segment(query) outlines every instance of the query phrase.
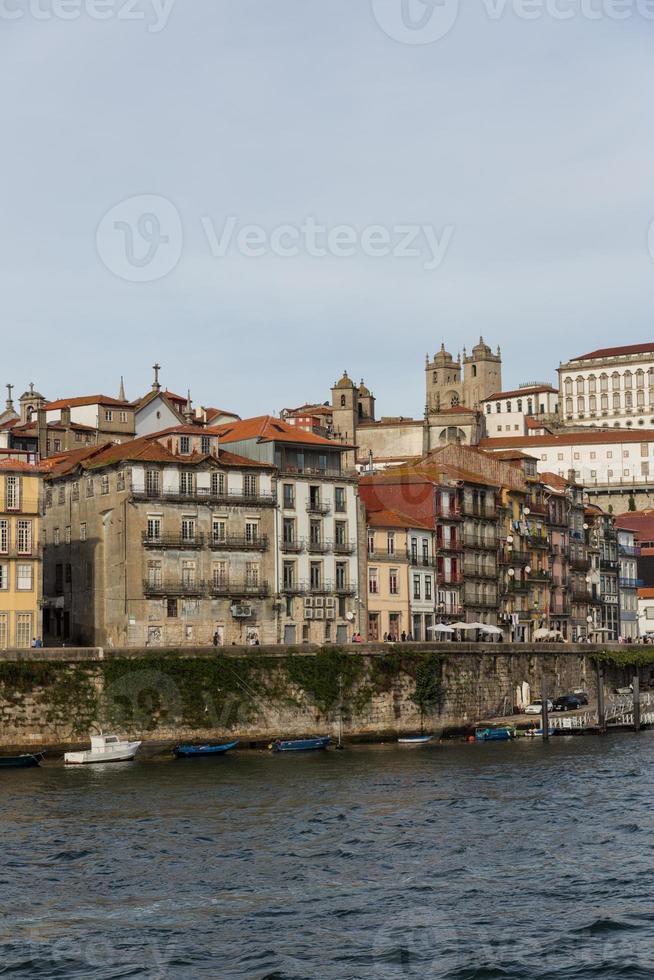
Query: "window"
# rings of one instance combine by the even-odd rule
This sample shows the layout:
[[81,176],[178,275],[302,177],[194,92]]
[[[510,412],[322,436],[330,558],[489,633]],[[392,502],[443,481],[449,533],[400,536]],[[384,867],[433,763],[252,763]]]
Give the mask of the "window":
[[310,585],[312,589],[317,589],[321,588],[322,582],[322,564],[319,562],[310,562]]
[[178,614],[177,599],[168,597],[167,602],[167,618],[176,618]]
[[152,588],[160,588],[162,585],[162,564],[160,560],[148,561],[147,571],[148,575],[148,585]]
[[595,470],[591,470],[590,472],[591,478],[596,479],[597,475],[597,471]]
[[20,507],[20,482],[18,477],[14,475],[6,475],[5,480],[6,510],[18,510]]
[[583,377],[579,376],[576,380],[576,389],[578,395],[584,394],[585,389],[585,385]]
[[61,485],[58,489],[58,504],[61,505],[65,503],[65,485]]
[[486,403],[486,414],[491,414],[492,408],[491,404],[490,403]]
[[87,498],[94,496],[94,487],[92,478],[88,478],[86,482],[86,494]]
[[243,488],[245,496],[256,496],[257,492],[257,476],[253,474],[245,474],[243,478]]
[[507,413],[511,413],[512,409],[512,406],[511,401],[507,401],[506,405],[506,409]]
[[180,493],[184,495],[192,495],[195,491],[195,475],[193,472],[182,470],[180,473]]
[[181,531],[182,541],[186,543],[191,543],[195,542],[196,532],[196,523],[195,518],[183,517],[181,523]]
[[250,544],[256,544],[259,538],[259,526],[258,522],[246,522],[245,527],[245,534],[246,542]]
[[227,491],[226,474],[215,471],[211,473],[211,494],[214,496],[225,496]]
[[227,584],[227,564],[224,560],[219,562],[215,562],[212,567],[212,583],[215,590],[223,587]]
[[32,591],[33,572],[33,568],[31,564],[21,564],[19,563],[16,568],[16,587],[18,591]]
[[70,544],[71,540],[71,529],[70,525],[65,527],[64,535],[64,539],[66,544]]
[[0,649],[5,649],[8,647],[9,637],[9,617],[7,613],[0,613]]
[[395,536],[394,532],[387,532],[387,554],[391,556],[395,554]]
[[182,586],[189,588],[194,588],[196,584],[196,565],[195,561],[189,560],[184,560],[182,563]]
[[53,531],[53,543],[55,546],[60,544],[60,531],[58,527],[56,527]]
[[259,562],[248,562],[246,565],[246,586],[249,588],[259,588]]
[[104,414],[105,420],[105,421],[109,422],[113,421],[113,411],[111,410],[105,410]]
[[346,530],[347,526],[344,521],[335,521],[334,525],[335,533],[335,544],[341,546],[346,544],[347,537]]
[[117,474],[117,490],[121,491],[125,489],[125,475],[124,471],[119,471]]
[[16,636],[16,646],[20,648],[29,648],[31,644],[32,630],[32,617],[30,613],[17,613],[15,622],[16,626],[15,630]]
[[612,458],[612,451],[607,451],[606,455],[608,460]]
[[564,458],[564,454],[562,453],[558,453],[557,455],[557,459],[561,462]]
[[413,598],[418,600],[421,599],[421,580],[420,575],[413,575]]
[[202,454],[206,455],[210,455],[211,446],[211,442],[210,437],[206,436],[201,436],[201,450]]
[[341,487],[335,487],[335,510],[338,512],[346,512],[346,499],[345,488]]
[[0,521],[0,553],[7,553],[9,545],[9,520],[4,519]]
[[284,561],[283,566],[283,587],[286,589],[294,588],[295,584],[295,562],[291,561]]
[[122,411],[120,412],[119,413],[119,421],[122,423],[127,423],[127,412],[123,411]]
[[576,452],[573,455],[574,460],[579,460],[580,458],[580,454]]
[[32,520],[18,520],[16,530],[16,543],[18,554],[31,554],[32,550]]
[[501,411],[501,404],[500,402],[496,402],[496,413],[500,413]]
[[[590,459],[592,460],[596,459],[596,453],[594,452],[590,452]],[[574,457],[577,458],[579,457]]]
[[191,444],[189,436],[181,436],[179,442],[179,448],[180,454],[186,455],[190,453]]
[[295,507],[295,500],[294,485],[290,484],[283,484],[283,508],[292,509]]
[[146,472],[146,493],[153,496],[158,495],[160,490],[160,474],[158,470],[148,469]]
[[378,585],[378,568],[369,567],[368,572],[368,588],[370,594],[378,594],[379,590]]
[[518,399],[517,402],[517,410],[518,412],[522,412],[522,399]]
[[215,517],[212,521],[212,538],[214,542],[224,542],[226,539],[226,522],[223,520]]
[[389,571],[389,591],[391,595],[399,595],[399,587],[398,568],[391,568]]
[[432,600],[432,576],[425,576],[425,600]]
[[79,535],[80,541],[87,541],[87,523],[81,523],[80,528]]
[[104,474],[101,478],[101,494],[105,495],[109,493],[109,476]]
[[8,564],[4,563],[0,563],[0,590],[5,591],[9,588],[9,568]]

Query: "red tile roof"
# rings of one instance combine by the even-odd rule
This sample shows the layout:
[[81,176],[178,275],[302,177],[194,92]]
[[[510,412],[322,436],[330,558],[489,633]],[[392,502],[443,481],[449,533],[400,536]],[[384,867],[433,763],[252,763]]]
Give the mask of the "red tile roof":
[[479,448],[491,451],[502,448],[529,448],[553,446],[566,446],[581,445],[650,442],[654,442],[654,429],[646,429],[632,430],[612,428],[608,429],[586,429],[582,431],[566,432],[537,436],[496,437],[482,439],[479,444]]
[[624,513],[616,516],[615,521],[616,527],[628,530],[633,531],[637,541],[654,541],[654,509],[650,508],[643,509],[645,510]]
[[642,587],[638,589],[638,598],[643,599],[654,599],[654,588],[650,587]]
[[126,408],[130,407],[130,402],[99,394],[101,395],[97,395],[83,396],[65,399],[61,399],[48,403],[44,406],[46,411],[52,411],[70,407],[77,407],[97,404],[109,406],[117,406],[122,408]]
[[548,393],[558,394],[558,389],[548,384],[533,386],[519,389],[493,393],[480,401],[484,401],[499,400],[509,398],[517,398],[545,392]]
[[10,459],[4,460],[0,458],[0,472],[19,472],[37,476],[46,472],[46,468],[41,464],[30,463],[22,460]]
[[342,450],[355,448],[348,444],[332,441],[287,423],[280,419],[269,415],[256,417],[214,427],[221,437],[221,444],[252,439],[262,442],[283,442],[295,444],[308,444],[336,450]]
[[[398,528],[418,528],[430,530],[434,530],[433,525],[421,520],[417,517],[411,517],[402,514],[397,510],[389,508],[382,508],[375,510],[366,510],[366,518],[368,526],[383,528],[389,527]],[[402,560],[398,555],[398,561]]]
[[572,361],[579,361],[600,358],[623,356],[635,354],[654,352],[654,344],[653,342],[639,344],[598,349],[589,353],[569,359]]

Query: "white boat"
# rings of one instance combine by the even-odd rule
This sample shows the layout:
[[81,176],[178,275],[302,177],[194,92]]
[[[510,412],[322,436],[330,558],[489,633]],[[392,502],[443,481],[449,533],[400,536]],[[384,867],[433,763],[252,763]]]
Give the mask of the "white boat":
[[398,744],[423,744],[428,742],[432,740],[434,736],[432,735],[420,735],[422,736],[406,737],[402,737],[398,738]]
[[120,739],[114,735],[101,735],[91,736],[91,749],[79,752],[70,752],[64,754],[64,763],[68,765],[119,762],[133,759],[141,745],[141,741],[132,742]]

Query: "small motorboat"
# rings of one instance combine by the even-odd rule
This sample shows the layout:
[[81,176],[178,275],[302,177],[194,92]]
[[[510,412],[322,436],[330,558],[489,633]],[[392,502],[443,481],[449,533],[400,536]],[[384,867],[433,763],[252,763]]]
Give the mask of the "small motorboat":
[[288,740],[276,740],[270,746],[273,752],[284,752],[303,751],[322,750],[327,749],[330,743],[330,736],[323,737]]
[[401,737],[397,739],[398,744],[423,744],[428,742],[432,740],[434,736],[432,735],[423,735],[417,736]]
[[105,763],[128,761],[133,759],[141,745],[141,741],[131,741],[123,740],[114,735],[107,735],[102,734],[95,736],[91,736],[91,750],[65,753],[64,760],[65,765]]
[[187,758],[210,757],[223,754],[234,748],[239,744],[239,740],[235,740],[226,744],[216,745],[205,744],[203,745],[179,745],[175,747],[173,751],[176,756],[180,758]]
[[[539,728],[532,728],[524,730],[522,734],[527,737],[543,737],[543,727]],[[548,735],[553,736],[557,734],[557,729],[552,727],[548,729]]]
[[0,757],[0,768],[29,768],[39,766],[45,753],[36,753],[34,754],[24,754],[17,756],[10,756]]
[[509,741],[512,737],[512,733],[510,729],[504,728],[480,728],[475,730],[475,741]]

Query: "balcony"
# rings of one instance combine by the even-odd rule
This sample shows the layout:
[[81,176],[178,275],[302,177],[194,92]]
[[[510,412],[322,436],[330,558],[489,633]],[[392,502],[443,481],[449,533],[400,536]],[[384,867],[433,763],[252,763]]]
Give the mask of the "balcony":
[[530,501],[527,506],[531,514],[547,515],[549,509],[547,503],[540,501]]
[[464,577],[468,579],[487,579],[492,580],[497,579],[497,569],[479,569],[472,566],[464,566]]
[[463,551],[463,542],[459,539],[452,540],[451,539],[448,541],[437,540],[436,545],[436,549],[440,552],[450,553]]
[[533,570],[525,575],[528,582],[535,583],[543,583],[550,582],[552,578],[552,573],[548,570]]
[[446,512],[437,508],[435,514],[438,521],[459,521],[463,519],[463,514],[460,508],[451,509]]
[[643,587],[644,580],[639,578],[634,578],[620,577],[619,582],[620,588],[638,588]]
[[305,543],[303,539],[289,539],[287,540],[283,540],[280,546],[283,553],[298,554],[304,552]]
[[506,594],[527,594],[530,590],[530,584],[528,581],[511,579],[506,583],[505,590]]
[[568,603],[560,604],[553,603],[550,607],[550,617],[559,616],[570,616],[570,607]]
[[570,568],[574,571],[585,572],[590,570],[591,565],[590,560],[586,558],[587,559],[571,559],[569,565],[570,563]]
[[444,572],[437,575],[437,582],[438,586],[459,586],[463,584],[464,578],[461,573],[453,572],[448,573]]
[[306,509],[309,514],[325,516],[329,514],[331,510],[331,503],[317,500],[307,502]]
[[639,557],[641,554],[641,548],[638,546],[633,546],[619,545],[619,554],[630,557]]
[[493,504],[487,504],[483,507],[479,505],[475,505],[470,501],[464,499],[462,503],[461,511],[464,516],[476,517],[489,520],[495,520],[498,516],[498,508]]
[[437,560],[429,556],[419,556],[415,554],[409,554],[409,562],[412,567],[435,567]]
[[615,559],[609,559],[601,557],[600,560],[600,569],[607,571],[618,571],[618,561]]
[[275,506],[276,500],[272,492],[262,491],[252,494],[230,492],[221,494],[212,493],[209,489],[198,488],[190,492],[183,492],[179,490],[161,489],[149,489],[132,487],[131,491],[132,497],[135,501],[147,501],[154,500],[175,503],[204,503],[214,506]]
[[265,581],[254,583],[241,580],[233,580],[226,578],[213,581],[209,587],[209,593],[213,596],[244,597],[251,597],[264,598],[270,594],[269,583]]
[[[29,560],[40,559],[43,557],[43,549],[40,543],[35,543],[28,549],[12,546],[0,552],[0,560],[7,559]],[[48,543],[47,548],[58,547]],[[65,542],[61,541],[59,546],[63,546]],[[66,543],[66,547],[70,547],[70,543]],[[74,542],[76,546],[79,542]]]
[[222,551],[242,551],[263,552],[268,549],[268,538],[266,535],[253,537],[249,538],[244,536],[228,535],[224,537],[211,537],[209,540],[209,546],[211,550]]
[[577,586],[573,586],[568,593],[571,601],[577,603],[587,604],[593,601],[593,597],[590,591],[586,589],[582,589]]
[[170,535],[150,536],[144,531],[142,538],[143,547],[154,549],[174,549],[181,550],[188,549],[190,550],[202,548],[204,541],[204,535],[198,533],[193,537],[183,537],[180,535]]
[[332,551],[332,546],[331,542],[321,541],[310,541],[307,542],[307,549],[310,554],[324,555]]
[[355,553],[357,546],[356,542],[352,541],[347,542],[343,541],[341,542],[333,542],[333,552],[337,555],[350,555]]
[[453,618],[460,620],[465,612],[463,605],[447,605],[442,603],[438,603],[436,609],[437,615],[441,621],[444,618]]
[[401,564],[407,561],[407,556],[405,552],[399,553],[389,553],[386,551],[368,551],[367,556],[369,562],[389,562],[399,564]]
[[547,549],[550,547],[548,539],[546,535],[530,535],[525,536],[524,540],[527,546],[536,549]]
[[304,582],[287,581],[283,585],[281,590],[284,595],[289,596],[301,596],[308,593],[308,584]]
[[177,596],[198,597],[206,594],[207,588],[207,583],[199,579],[193,582],[178,580],[169,580],[154,582],[144,579],[143,582],[143,591],[145,596]]
[[483,597],[478,595],[470,595],[466,594],[464,597],[464,604],[467,609],[471,608],[495,609],[498,605],[498,598]]
[[466,550],[467,549],[472,549],[494,551],[498,548],[498,541],[494,538],[490,540],[483,540],[473,535],[465,535],[464,540]]
[[523,551],[514,549],[512,550],[507,548],[501,551],[499,557],[499,565],[525,565],[529,563],[530,557],[528,553]]

